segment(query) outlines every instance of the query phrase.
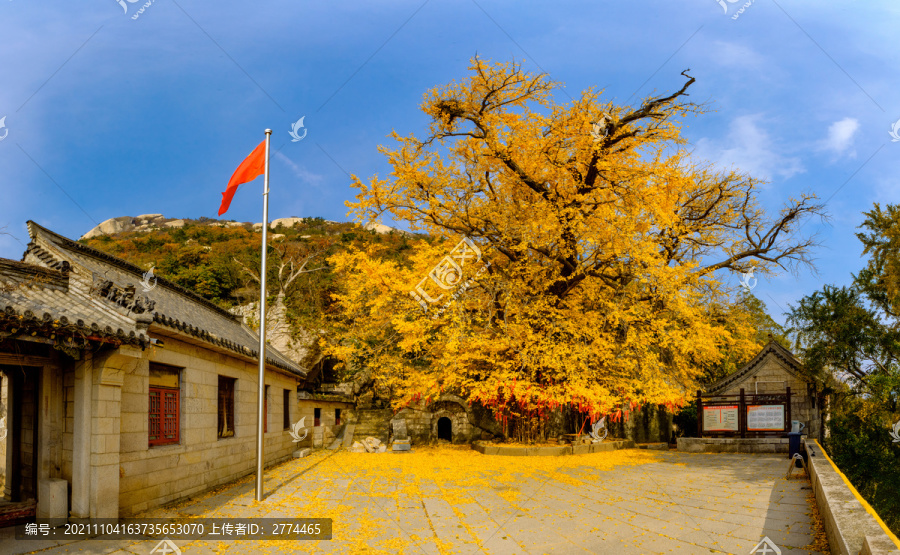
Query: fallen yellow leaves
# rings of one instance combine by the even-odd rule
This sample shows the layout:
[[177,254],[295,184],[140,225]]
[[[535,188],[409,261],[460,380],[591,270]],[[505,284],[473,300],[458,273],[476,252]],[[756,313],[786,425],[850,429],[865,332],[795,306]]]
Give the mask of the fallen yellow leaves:
[[[524,483],[543,485],[551,482],[579,486],[597,481],[596,473],[623,467],[658,462],[660,455],[646,450],[627,450],[557,457],[505,457],[481,455],[475,451],[436,447],[416,449],[414,453],[377,455],[345,452],[316,452],[311,457],[289,462],[267,470],[266,479],[267,498],[263,503],[252,502],[251,476],[172,508],[141,516],[152,517],[164,512],[182,517],[263,517],[332,518],[334,538],[330,541],[289,541],[219,542],[213,546],[201,540],[187,545],[222,552],[250,549],[255,553],[403,553],[420,551],[419,546],[436,547],[440,553],[453,553],[453,545],[468,544],[477,552],[485,549],[481,541],[511,516],[527,514],[532,499],[540,488],[520,489]],[[486,516],[480,530],[474,530],[469,517],[474,510]],[[211,505],[202,515],[191,508],[199,504]],[[504,501],[492,506],[484,505],[484,498]]]
[[818,509],[814,494],[811,491],[807,496],[807,502],[810,509],[810,514],[813,526],[814,537],[810,544],[803,548],[813,552],[828,553],[830,549],[824,524]]

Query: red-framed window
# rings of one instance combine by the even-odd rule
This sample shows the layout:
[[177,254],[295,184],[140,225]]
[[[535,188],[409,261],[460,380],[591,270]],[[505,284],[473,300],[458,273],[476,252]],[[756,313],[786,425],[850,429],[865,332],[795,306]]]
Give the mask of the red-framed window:
[[148,446],[156,446],[179,443],[180,437],[180,369],[159,364],[151,363],[149,377]]
[[314,408],[314,426],[320,426],[321,424],[321,408]]
[[337,408],[335,410],[335,424],[336,426],[340,425],[341,421],[341,409]]
[[150,399],[149,422],[149,446],[155,446],[169,444],[177,444],[179,440],[179,391],[165,388],[150,388],[149,393]]

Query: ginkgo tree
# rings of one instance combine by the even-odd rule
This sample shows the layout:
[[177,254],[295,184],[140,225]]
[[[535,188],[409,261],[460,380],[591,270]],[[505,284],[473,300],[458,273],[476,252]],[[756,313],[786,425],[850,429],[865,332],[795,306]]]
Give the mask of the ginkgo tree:
[[640,404],[680,405],[696,389],[698,376],[725,356],[750,358],[758,345],[749,321],[734,306],[726,280],[732,273],[766,274],[807,264],[814,238],[797,235],[803,219],[823,211],[812,194],[789,200],[777,215],[767,216],[755,200],[759,181],[742,173],[717,171],[692,159],[681,131],[683,118],[704,113],[705,107],[685,101],[694,78],[684,71],[685,84],[671,94],[651,96],[631,107],[603,100],[601,93],[588,89],[569,102],[557,103],[552,96],[558,84],[515,63],[493,63],[475,58],[466,79],[429,91],[421,108],[432,120],[426,137],[393,135],[397,148],[379,147],[393,169],[388,179],[353,180],[360,193],[348,206],[361,222],[389,216],[425,233],[412,242],[408,259],[385,256],[376,243],[366,250],[344,252],[329,259],[339,280],[330,352],[353,368],[366,368],[392,393],[397,407],[451,393],[490,409],[517,437],[534,437],[554,409],[572,409],[594,418]]

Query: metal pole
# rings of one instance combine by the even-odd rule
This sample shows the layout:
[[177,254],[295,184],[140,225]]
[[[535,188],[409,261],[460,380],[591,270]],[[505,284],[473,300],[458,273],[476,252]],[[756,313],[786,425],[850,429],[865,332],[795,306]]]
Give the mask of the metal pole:
[[786,386],[786,415],[785,430],[789,431],[792,429],[791,412],[791,388]]
[[702,395],[702,390],[698,390],[696,399],[697,413],[697,437],[701,439],[703,432],[703,418]]
[[260,282],[259,333],[260,342],[259,347],[258,402],[256,483],[255,496],[256,501],[262,501],[263,495],[264,439],[264,411],[266,344],[266,257],[268,218],[269,170],[269,152],[271,129],[265,129],[266,139],[264,174],[262,237]]

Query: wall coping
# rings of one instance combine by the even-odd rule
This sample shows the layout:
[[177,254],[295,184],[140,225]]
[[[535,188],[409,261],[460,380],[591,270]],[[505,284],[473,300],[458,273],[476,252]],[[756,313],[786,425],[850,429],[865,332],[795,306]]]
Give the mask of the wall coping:
[[529,446],[496,444],[478,440],[472,443],[472,448],[478,452],[485,455],[514,456],[556,456],[585,454],[631,448],[635,448],[634,440],[621,440],[598,443],[569,445],[543,446]]
[[832,553],[843,555],[900,555],[900,541],[888,528],[875,511],[863,498],[827,454],[817,440],[808,441],[804,442],[808,456],[808,467],[817,505],[822,516]]
[[[767,443],[788,443],[790,438],[763,437],[761,438],[729,438],[731,437],[721,438],[706,437],[700,438],[682,437],[677,440],[683,440],[694,443],[742,443],[746,444]],[[805,433],[803,437],[805,438]]]
[[789,452],[789,439],[785,438],[688,438],[682,437],[677,439],[677,447],[679,451],[690,453],[751,453],[766,454],[781,453],[785,454]]

